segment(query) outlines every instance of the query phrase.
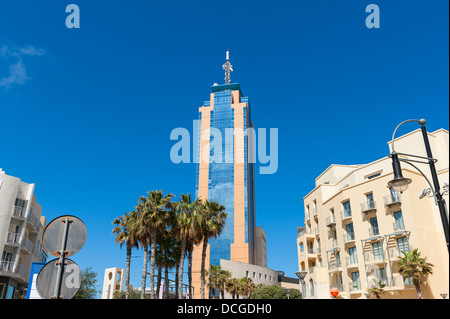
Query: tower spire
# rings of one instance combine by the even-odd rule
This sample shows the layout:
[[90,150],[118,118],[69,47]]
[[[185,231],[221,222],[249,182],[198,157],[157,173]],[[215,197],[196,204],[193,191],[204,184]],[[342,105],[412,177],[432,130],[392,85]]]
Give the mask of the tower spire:
[[223,68],[225,71],[225,84],[229,84],[230,83],[230,79],[231,71],[233,71],[232,66],[229,61],[229,50],[227,50],[226,53],[226,61],[224,65],[223,64]]

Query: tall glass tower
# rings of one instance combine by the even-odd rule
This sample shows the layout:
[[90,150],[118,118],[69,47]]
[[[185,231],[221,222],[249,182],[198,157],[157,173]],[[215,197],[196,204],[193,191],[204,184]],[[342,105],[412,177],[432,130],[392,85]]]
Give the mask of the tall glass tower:
[[[205,101],[199,109],[199,116],[197,152],[197,171],[196,196],[200,198],[218,202],[226,207],[227,217],[225,226],[220,236],[209,241],[207,250],[206,265],[207,269],[211,265],[219,265],[222,259],[254,264],[256,259],[255,254],[255,216],[254,193],[254,162],[251,158],[252,153],[253,123],[251,117],[249,98],[243,96],[238,83],[230,83],[231,64],[229,64],[227,51],[227,61],[224,65],[225,75],[225,84],[212,86],[209,101]],[[200,292],[201,244],[194,248],[193,261],[193,276],[194,298],[200,298]]]

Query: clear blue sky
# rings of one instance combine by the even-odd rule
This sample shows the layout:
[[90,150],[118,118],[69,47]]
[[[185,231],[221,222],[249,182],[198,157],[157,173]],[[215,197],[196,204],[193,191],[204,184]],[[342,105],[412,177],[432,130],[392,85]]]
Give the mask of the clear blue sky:
[[[239,82],[244,95],[251,99],[253,122],[257,128],[279,128],[279,165],[277,173],[272,175],[256,175],[256,225],[264,227],[268,242],[268,266],[294,277],[298,268],[296,246],[296,229],[304,220],[303,198],[314,186],[314,179],[331,164],[357,164],[370,162],[389,154],[387,142],[397,124],[406,119],[426,118],[428,131],[449,127],[448,1],[394,1],[390,0],[350,1],[318,0],[296,1],[88,1],[86,0],[0,1],[0,166],[9,174],[36,185],[36,197],[49,221],[62,214],[72,214],[81,218],[88,227],[88,239],[84,248],[72,259],[83,268],[91,266],[98,274],[99,290],[102,284],[104,269],[116,266],[125,268],[125,249],[120,249],[111,233],[113,219],[134,208],[138,197],[153,189],[159,189],[176,194],[195,192],[195,164],[172,164],[168,153],[175,142],[168,138],[175,127],[191,128],[202,102],[209,99],[210,87],[214,82],[223,83],[223,69],[226,49],[230,49],[230,60],[233,65],[232,82]],[[365,27],[366,7],[371,2],[380,6],[381,29],[369,29]],[[81,29],[67,29],[65,7],[71,3],[79,4],[81,14]],[[131,284],[141,286],[142,258],[133,258]],[[402,127],[398,135],[416,128],[413,124]],[[133,255],[142,256],[142,251],[135,251]]]

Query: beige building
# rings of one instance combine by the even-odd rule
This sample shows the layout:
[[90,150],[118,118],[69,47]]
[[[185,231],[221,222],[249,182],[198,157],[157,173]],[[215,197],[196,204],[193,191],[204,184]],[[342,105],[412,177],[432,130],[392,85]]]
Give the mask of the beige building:
[[111,268],[105,269],[104,280],[103,279],[102,299],[113,299],[114,293],[118,291],[119,292],[123,291],[124,283],[124,269],[115,267]]
[[43,251],[42,240],[43,231],[46,224],[46,218],[42,215],[42,207],[36,202],[36,198],[34,194],[35,184],[28,184],[15,177],[8,175],[0,168],[0,250],[1,254],[0,267],[0,299],[10,299],[14,296],[15,292],[22,292],[27,286],[32,262],[42,262],[46,260],[46,256]]
[[[426,179],[413,167],[402,161],[403,176],[413,181],[402,195],[387,187],[389,181],[393,179],[392,161],[388,156],[370,163],[362,165],[332,165],[316,178],[314,189],[304,197],[305,215],[305,227],[299,227],[297,231],[298,263],[300,273],[305,276],[301,285],[303,298],[330,298],[330,287],[339,287],[339,298],[366,298],[365,294],[375,282],[381,280],[386,284],[385,290],[389,293],[381,298],[417,298],[417,293],[409,279],[404,280],[398,271],[397,261],[402,252],[418,248],[421,253],[433,266],[433,273],[421,287],[423,298],[441,298],[440,294],[449,293],[449,257],[439,210],[433,197],[423,196],[424,192],[429,186]],[[441,190],[445,190],[444,195],[448,213],[449,138],[448,131],[441,129],[428,134],[433,155],[438,161],[435,163]],[[419,129],[397,138],[394,142],[396,152],[426,156],[423,138]],[[427,164],[414,164],[431,180],[430,170]]]

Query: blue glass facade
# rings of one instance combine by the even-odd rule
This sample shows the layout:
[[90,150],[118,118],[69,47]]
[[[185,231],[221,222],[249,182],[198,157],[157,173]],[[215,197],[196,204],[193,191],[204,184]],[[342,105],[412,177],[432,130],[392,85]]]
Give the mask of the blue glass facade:
[[[220,132],[220,139],[213,141],[217,134],[211,133],[210,140],[210,154],[208,184],[208,200],[218,202],[226,207],[227,217],[225,226],[220,236],[209,241],[210,247],[210,265],[220,265],[220,259],[231,260],[231,244],[234,243],[234,199],[235,195],[234,156],[234,139],[238,137],[233,134],[231,130],[234,129],[234,110],[232,107],[232,92],[229,88],[230,84],[217,87],[213,87],[214,95],[214,107],[210,114],[210,128],[217,133]],[[245,242],[250,244],[250,257],[252,264],[254,261],[254,226],[255,222],[254,209],[254,163],[248,163],[248,155],[247,128],[252,125],[250,117],[250,106],[247,97],[241,97],[240,102],[248,105],[243,109],[244,115],[244,164],[245,206]],[[196,194],[198,197],[199,179],[199,164],[197,164],[197,181]],[[236,84],[232,84],[233,86],[232,91],[240,87]],[[210,103],[205,102],[203,106],[209,106]],[[197,148],[197,158],[199,158],[199,148]],[[200,132],[197,134],[200,139]],[[221,147],[216,146],[221,143]],[[198,130],[200,130],[200,124]]]

